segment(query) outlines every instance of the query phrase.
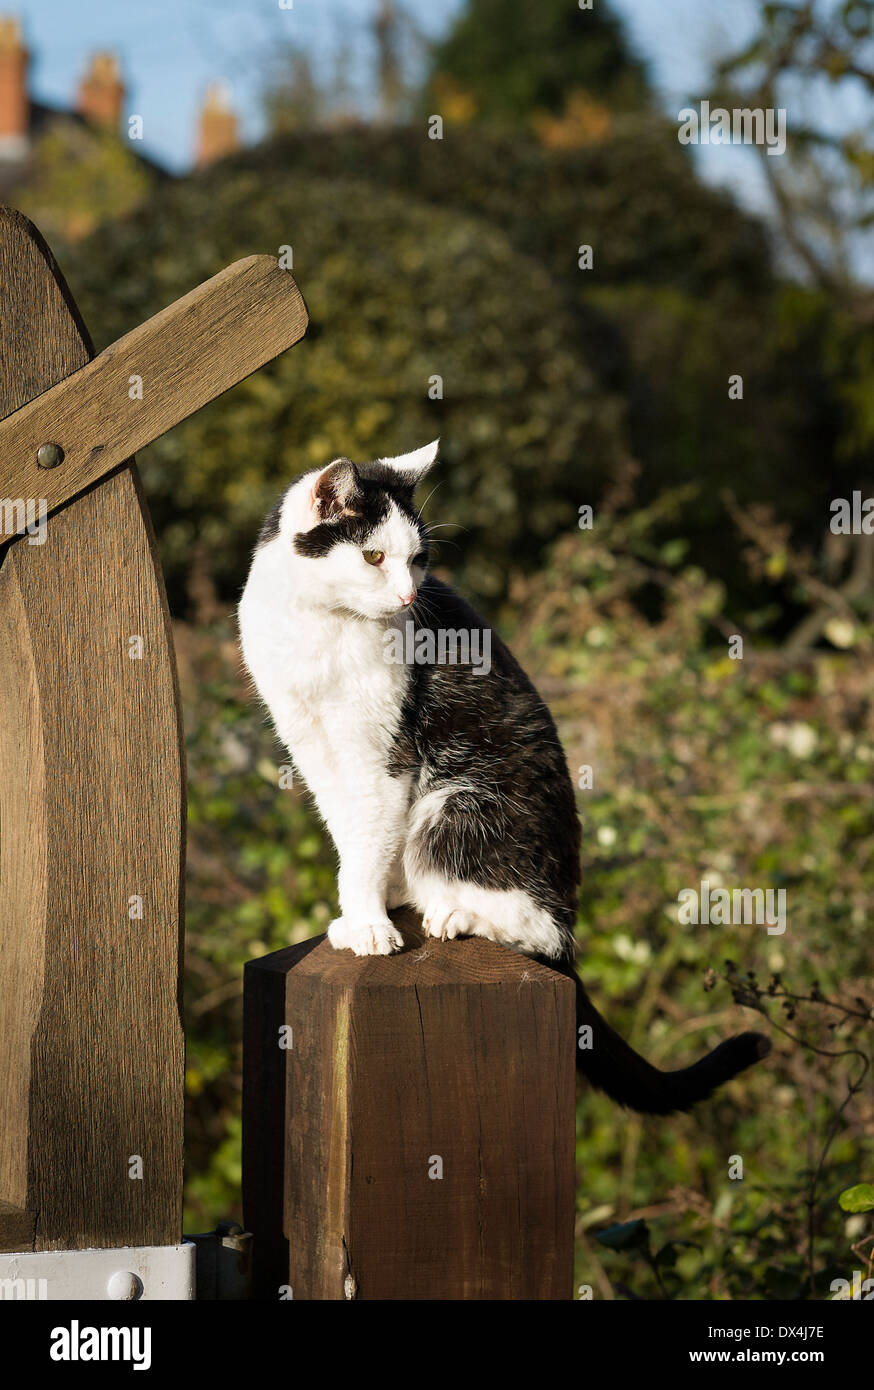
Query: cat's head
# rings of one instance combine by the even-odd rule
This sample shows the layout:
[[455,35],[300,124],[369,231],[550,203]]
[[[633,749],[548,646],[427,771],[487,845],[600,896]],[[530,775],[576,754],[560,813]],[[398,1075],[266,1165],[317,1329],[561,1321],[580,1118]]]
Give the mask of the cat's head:
[[265,524],[259,543],[278,543],[284,550],[305,592],[318,604],[373,619],[384,619],[409,607],[415,599],[428,565],[428,532],[413,502],[415,488],[436,461],[439,440],[411,453],[360,465],[342,457],[320,470],[305,475],[292,486]]

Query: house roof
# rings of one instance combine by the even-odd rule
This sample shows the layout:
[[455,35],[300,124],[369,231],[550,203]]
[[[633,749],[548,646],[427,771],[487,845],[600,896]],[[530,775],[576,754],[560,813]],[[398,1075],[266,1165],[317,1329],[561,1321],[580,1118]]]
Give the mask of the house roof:
[[[87,119],[75,111],[50,106],[32,100],[29,104],[30,117],[29,124],[28,150],[24,155],[8,156],[0,148],[0,197],[4,197],[9,191],[27,184],[33,168],[33,152],[40,137],[54,127],[67,127],[81,138],[95,135],[95,128]],[[137,150],[135,142],[127,142],[131,152],[148,170],[155,178],[168,179],[173,177],[165,168]]]

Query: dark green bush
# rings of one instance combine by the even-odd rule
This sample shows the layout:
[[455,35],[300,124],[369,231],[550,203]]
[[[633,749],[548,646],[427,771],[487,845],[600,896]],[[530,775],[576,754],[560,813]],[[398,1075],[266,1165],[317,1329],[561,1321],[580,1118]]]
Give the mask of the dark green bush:
[[[486,596],[503,591],[508,561],[532,563],[544,541],[567,526],[622,453],[621,406],[597,388],[578,347],[574,320],[545,269],[513,249],[502,231],[463,214],[384,193],[375,199],[371,185],[233,165],[175,186],[154,208],[145,208],[78,250],[68,266],[71,285],[101,344],[113,338],[239,256],[293,246],[294,268],[311,312],[311,329],[303,343],[154,445],[141,459],[173,602],[179,608],[195,541],[205,549],[211,570],[226,597],[239,591],[260,518],[294,476],[342,454],[365,459],[415,448],[440,434],[445,440],[430,518],[465,528],[440,532],[477,560],[463,572],[470,591]],[[444,399],[428,399],[431,377],[443,378]]]

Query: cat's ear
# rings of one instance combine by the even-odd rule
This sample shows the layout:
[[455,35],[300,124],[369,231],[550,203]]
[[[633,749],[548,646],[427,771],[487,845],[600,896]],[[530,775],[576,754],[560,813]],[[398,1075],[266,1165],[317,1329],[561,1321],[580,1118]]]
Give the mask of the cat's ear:
[[439,438],[427,445],[415,451],[392,458],[382,459],[378,461],[400,476],[404,482],[413,487],[417,486],[434,464],[437,458],[439,443]]
[[347,459],[337,459],[323,470],[316,479],[311,490],[311,504],[314,512],[320,520],[324,521],[357,511],[362,491],[358,472],[354,464]]

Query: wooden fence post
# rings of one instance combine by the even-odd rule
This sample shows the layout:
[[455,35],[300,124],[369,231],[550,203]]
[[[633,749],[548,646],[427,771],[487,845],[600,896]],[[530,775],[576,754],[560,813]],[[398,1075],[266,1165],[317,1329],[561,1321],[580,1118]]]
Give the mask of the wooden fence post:
[[244,1221],[254,1238],[255,1297],[268,1299],[566,1299],[572,1297],[574,1204],[575,993],[572,981],[512,951],[478,939],[423,942],[410,915],[400,921],[408,948],[395,956],[359,958],[333,948],[322,938],[276,952],[246,965],[244,993]]

